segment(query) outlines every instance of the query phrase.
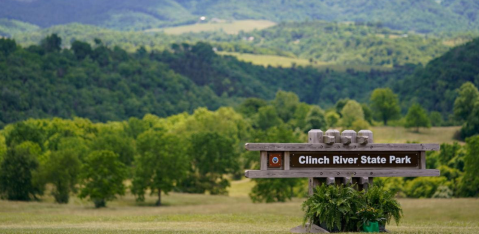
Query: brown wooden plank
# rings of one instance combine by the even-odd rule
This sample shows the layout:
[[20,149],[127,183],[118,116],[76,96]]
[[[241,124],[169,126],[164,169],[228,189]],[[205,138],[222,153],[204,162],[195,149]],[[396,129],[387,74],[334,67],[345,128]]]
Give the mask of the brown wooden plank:
[[341,170],[287,170],[289,171],[281,170],[269,170],[265,171],[259,170],[249,170],[245,171],[245,176],[248,178],[289,178],[328,177],[408,177],[431,176],[440,176],[440,171],[435,169],[407,170],[348,170],[345,169]]
[[352,143],[348,145],[344,145],[340,143],[337,143],[330,145],[322,143],[310,144],[312,143],[246,143],[245,148],[250,151],[436,151],[440,148],[439,144],[371,144],[361,145],[357,143]]

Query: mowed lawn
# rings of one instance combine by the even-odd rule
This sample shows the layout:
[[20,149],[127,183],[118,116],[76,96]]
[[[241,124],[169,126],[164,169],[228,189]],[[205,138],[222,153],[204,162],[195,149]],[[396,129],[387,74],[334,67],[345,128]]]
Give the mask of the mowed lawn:
[[194,33],[208,31],[223,31],[228,34],[236,34],[240,31],[251,31],[256,29],[260,30],[276,25],[276,23],[271,21],[265,20],[241,20],[237,21],[228,22],[208,23],[201,23],[174,27],[162,28],[149,29],[144,32],[164,32],[168,34],[172,34],[176,35],[184,33],[188,33],[192,32]]
[[[18,202],[0,201],[0,233],[184,233],[188,232],[205,233],[288,233],[291,228],[302,223],[302,214],[301,205],[304,199],[297,198],[285,203],[261,204],[255,204],[250,201],[246,192],[254,183],[246,180],[232,182],[231,196],[198,195],[171,193],[163,198],[166,206],[158,207],[151,206],[156,198],[150,196],[145,203],[136,203],[133,196],[127,195],[115,201],[108,203],[108,208],[94,209],[91,203],[74,197],[68,205],[62,205],[54,204],[51,197],[45,197],[43,202]],[[404,220],[397,226],[393,224],[386,227],[392,233],[479,233],[479,199],[400,199],[404,212]]]
[[430,143],[452,143],[458,140],[453,139],[455,133],[460,130],[461,126],[443,127],[434,127],[427,129],[421,127],[419,132],[415,132],[414,129],[408,129],[401,127],[389,127],[372,127],[373,134],[375,143],[405,143],[409,142]]

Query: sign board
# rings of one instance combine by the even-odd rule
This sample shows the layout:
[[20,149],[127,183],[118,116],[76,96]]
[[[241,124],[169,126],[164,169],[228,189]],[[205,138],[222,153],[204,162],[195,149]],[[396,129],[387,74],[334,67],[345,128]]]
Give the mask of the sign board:
[[405,177],[428,176],[440,176],[439,170],[433,169],[426,169],[426,151],[439,150],[439,144],[381,144],[373,143],[372,132],[367,130],[363,130],[357,133],[351,130],[345,130],[341,136],[337,130],[328,130],[325,135],[319,130],[311,130],[308,134],[310,143],[246,143],[245,148],[250,151],[260,151],[261,159],[261,170],[245,170],[245,176],[249,178],[318,178],[341,177],[345,178],[354,177],[366,177]]
[[367,152],[290,152],[290,169],[301,168],[399,168],[397,167],[406,168],[419,168],[419,162],[420,152],[378,152],[371,151]]

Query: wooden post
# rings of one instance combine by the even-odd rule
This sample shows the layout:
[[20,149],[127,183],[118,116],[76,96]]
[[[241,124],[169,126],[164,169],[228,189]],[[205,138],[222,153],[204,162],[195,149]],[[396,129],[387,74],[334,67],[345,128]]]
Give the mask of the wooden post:
[[[360,130],[357,135],[357,142],[360,143],[359,140],[363,141],[362,142],[366,141],[365,144],[370,144],[374,143],[374,140],[372,131],[368,130]],[[362,185],[360,185],[360,189],[364,189],[366,190],[373,185],[373,177],[369,177],[367,181],[369,182],[367,183],[365,183],[365,179],[364,177]]]
[[[313,129],[308,132],[308,143],[323,143],[323,132],[319,129]],[[327,181],[323,178],[319,178],[311,177],[309,179],[308,194],[311,196],[314,192],[314,188],[317,186],[321,185],[321,184],[326,182]]]
[[286,151],[284,153],[284,170],[290,170],[290,152]]
[[268,159],[267,156],[267,152],[265,151],[261,151],[260,154],[260,170],[267,170],[267,163]]

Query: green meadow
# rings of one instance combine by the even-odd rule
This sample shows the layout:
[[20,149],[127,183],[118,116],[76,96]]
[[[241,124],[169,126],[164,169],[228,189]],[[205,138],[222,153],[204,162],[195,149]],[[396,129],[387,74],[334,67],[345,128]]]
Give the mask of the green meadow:
[[172,34],[176,35],[184,33],[188,33],[193,32],[193,33],[209,31],[223,31],[228,34],[236,34],[240,31],[251,31],[257,29],[259,30],[270,27],[275,25],[276,23],[266,20],[240,20],[236,21],[226,21],[202,23],[174,27],[149,29],[145,32],[164,32],[168,34]]
[[219,51],[218,54],[223,55],[228,55],[236,57],[239,61],[249,62],[255,65],[278,67],[288,68],[293,66],[293,64],[296,66],[312,66],[317,68],[322,71],[328,69],[340,72],[344,72],[348,69],[353,69],[356,71],[370,71],[371,69],[382,70],[391,70],[391,68],[385,66],[371,65],[347,65],[316,61],[311,62],[307,59],[289,57],[274,55],[270,55],[254,54],[233,52],[229,52]]
[[[95,209],[90,202],[73,197],[68,205],[59,205],[54,203],[52,198],[48,196],[42,197],[42,202],[24,202],[0,201],[0,233],[189,233],[288,233],[291,228],[302,223],[302,214],[301,205],[304,199],[296,198],[286,203],[256,204],[251,202],[247,194],[253,182],[248,179],[232,182],[229,196],[200,195],[171,193],[164,197],[165,206],[159,207],[153,206],[156,197],[147,197],[146,202],[136,203],[133,196],[127,195],[109,203],[107,208]],[[479,199],[399,199],[404,211],[404,217],[399,225],[392,223],[386,227],[392,233],[479,233]]]

